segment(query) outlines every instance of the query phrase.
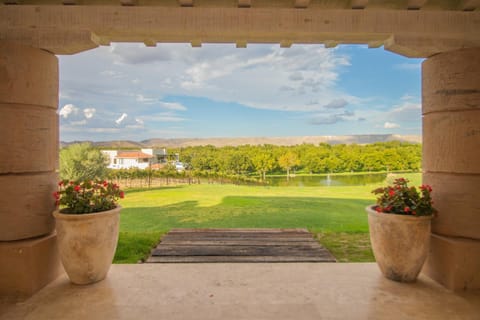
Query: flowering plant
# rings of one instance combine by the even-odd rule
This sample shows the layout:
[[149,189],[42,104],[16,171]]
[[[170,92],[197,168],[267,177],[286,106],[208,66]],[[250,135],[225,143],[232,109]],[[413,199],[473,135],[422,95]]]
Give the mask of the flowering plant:
[[408,187],[408,179],[400,178],[394,180],[393,185],[373,190],[372,193],[378,195],[375,210],[380,213],[395,214],[407,215],[424,216],[433,215],[437,211],[432,207],[433,203],[431,196],[432,188],[428,185],[419,186],[420,192],[414,187]]
[[69,214],[82,214],[106,211],[115,208],[119,198],[124,198],[124,193],[117,184],[101,180],[76,182],[67,180],[61,180],[58,184],[58,191],[53,193],[57,206],[61,206],[62,208],[61,212]]

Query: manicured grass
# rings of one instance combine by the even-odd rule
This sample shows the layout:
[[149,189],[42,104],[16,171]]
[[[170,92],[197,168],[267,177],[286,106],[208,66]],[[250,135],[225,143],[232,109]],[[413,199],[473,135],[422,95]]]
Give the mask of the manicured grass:
[[[364,209],[367,205],[374,203],[375,196],[370,191],[380,185],[328,187],[279,187],[220,185],[193,185],[174,187],[166,187],[150,190],[132,190],[127,192],[126,197],[121,203],[123,207],[121,215],[120,238],[115,259],[115,263],[134,263],[148,256],[151,247],[155,245],[163,234],[173,228],[307,228],[315,234],[321,234],[318,239],[341,261],[373,261],[369,252],[368,231],[367,216]],[[422,177],[418,174],[401,174],[412,181],[412,185],[419,185]]]
[[328,233],[318,233],[316,236],[320,243],[328,249],[336,258],[338,262],[373,262],[375,261],[371,247],[369,236],[369,233],[348,233],[340,232],[334,233],[330,232]]
[[114,259],[114,263],[136,263],[144,260],[148,255],[151,249],[156,245],[163,234],[162,232],[144,232],[140,233],[138,232],[134,233],[130,232],[120,232],[119,237],[117,248]]

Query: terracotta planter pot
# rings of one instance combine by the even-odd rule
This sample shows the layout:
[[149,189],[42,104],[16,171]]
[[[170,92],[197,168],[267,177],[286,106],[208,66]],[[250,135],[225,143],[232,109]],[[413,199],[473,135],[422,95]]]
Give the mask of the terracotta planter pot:
[[114,209],[97,213],[85,214],[63,214],[57,210],[53,214],[56,220],[58,244],[61,261],[71,281],[76,284],[89,284],[102,280],[106,277],[114,256],[118,240],[119,226],[119,214],[122,207],[118,206]]
[[423,216],[419,217],[393,214],[377,213],[374,209],[374,205],[367,208],[371,244],[376,261],[383,274],[389,279],[402,282],[414,282],[420,272],[428,254],[429,248],[431,229],[431,222],[432,216]]

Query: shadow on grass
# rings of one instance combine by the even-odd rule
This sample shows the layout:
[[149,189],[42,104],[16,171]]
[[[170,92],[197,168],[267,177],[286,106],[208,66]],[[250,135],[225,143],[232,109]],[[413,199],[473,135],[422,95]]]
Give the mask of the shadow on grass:
[[162,231],[174,228],[308,228],[318,232],[368,232],[367,215],[363,209],[372,202],[366,199],[349,199],[306,197],[243,197],[229,196],[222,199],[222,203],[212,206],[200,206],[197,201],[185,201],[164,206],[150,207],[124,207],[122,211],[121,226],[121,231],[139,232]]
[[150,207],[124,207],[121,214],[120,239],[115,259],[115,263],[134,263],[145,258],[150,253],[150,249],[157,244],[161,236],[173,228],[306,228],[316,235],[323,234],[317,238],[334,254],[339,261],[372,261],[369,244],[364,240],[368,238],[368,220],[364,208],[372,202],[367,199],[350,199],[310,197],[261,197],[229,196],[223,198],[221,203],[213,206],[200,206],[198,201],[184,201],[164,206]]
[[128,189],[130,188],[125,189],[125,193],[128,195],[129,194],[141,192],[152,191],[160,190],[179,189],[184,188],[187,186],[185,185],[176,185],[174,186],[164,186],[152,187],[134,188]]

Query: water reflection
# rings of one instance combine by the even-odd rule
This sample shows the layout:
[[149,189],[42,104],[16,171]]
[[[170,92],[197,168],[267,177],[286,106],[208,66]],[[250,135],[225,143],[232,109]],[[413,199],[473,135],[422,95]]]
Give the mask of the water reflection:
[[370,173],[368,174],[340,175],[322,175],[292,176],[288,179],[284,176],[265,177],[268,184],[272,186],[297,186],[301,187],[306,186],[355,186],[379,183],[383,182],[387,178],[387,173]]

